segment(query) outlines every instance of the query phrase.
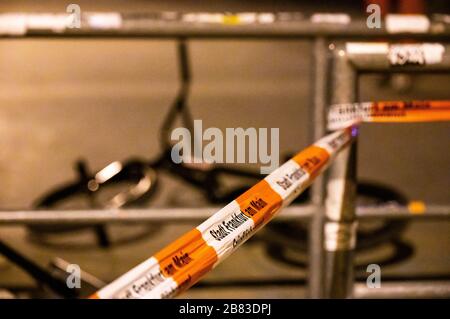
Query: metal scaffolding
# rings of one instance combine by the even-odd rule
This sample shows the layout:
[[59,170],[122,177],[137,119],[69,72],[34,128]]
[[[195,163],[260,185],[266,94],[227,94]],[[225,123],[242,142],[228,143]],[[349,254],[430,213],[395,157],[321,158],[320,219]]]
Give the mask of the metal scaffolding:
[[[327,196],[324,242],[324,250],[325,258],[323,268],[325,272],[321,278],[325,278],[325,297],[343,298],[352,296],[353,288],[353,255],[356,239],[356,219],[355,210],[356,188],[356,151],[357,143],[354,143],[346,152],[342,152],[332,164],[327,182],[328,191]],[[444,49],[440,61],[432,64],[413,64],[405,63],[401,65],[393,65],[389,55],[389,48],[396,44],[380,43],[357,43],[350,43],[336,42],[331,45],[332,53],[332,91],[331,103],[354,103],[358,94],[358,76],[366,72],[450,72],[450,45],[441,45]],[[328,240],[338,241],[333,245],[327,245]],[[414,44],[418,46],[422,44]]]
[[[429,23],[428,29],[421,31],[404,29],[392,31],[384,22],[380,28],[368,28],[365,19],[352,18],[346,23],[315,22],[311,17],[302,15],[291,21],[276,20],[271,23],[244,23],[240,24],[188,22],[179,18],[165,18],[152,14],[113,13],[120,18],[120,27],[115,25],[98,28],[91,25],[83,18],[80,29],[62,29],[31,26],[22,33],[0,33],[0,38],[7,39],[43,38],[48,39],[90,39],[101,38],[146,39],[164,38],[173,39],[265,39],[282,40],[291,39],[312,41],[312,55],[314,64],[311,129],[310,140],[314,141],[326,134],[326,116],[329,103],[343,103],[356,102],[359,75],[366,72],[448,72],[450,68],[450,45],[443,44],[445,50],[441,62],[433,64],[392,66],[386,52],[355,52],[348,49],[345,41],[404,40],[449,42],[450,36],[450,24],[438,14],[426,18]],[[287,207],[276,219],[283,220],[309,220],[309,296],[313,298],[326,297],[351,297],[353,293],[353,251],[356,233],[356,220],[383,218],[413,219],[446,218],[450,217],[450,205],[427,205],[423,214],[412,214],[407,206],[387,205],[372,207],[355,207],[356,171],[356,144],[337,157],[331,168],[330,173],[318,178],[312,187],[312,203]],[[0,211],[0,226],[16,224],[65,223],[87,224],[152,222],[165,223],[198,222],[210,216],[217,208],[166,208],[69,211],[42,210],[38,211]],[[356,285],[355,297],[401,296],[402,292],[411,295],[410,286],[422,296],[439,296],[439,291],[448,291],[449,283],[436,285],[429,284],[425,287],[415,283],[401,285],[393,284],[376,296]],[[339,231],[338,243],[327,243],[329,235]],[[336,188],[337,183],[343,183],[344,187]],[[326,188],[334,190],[327,193]],[[339,205],[330,205],[338,201]]]

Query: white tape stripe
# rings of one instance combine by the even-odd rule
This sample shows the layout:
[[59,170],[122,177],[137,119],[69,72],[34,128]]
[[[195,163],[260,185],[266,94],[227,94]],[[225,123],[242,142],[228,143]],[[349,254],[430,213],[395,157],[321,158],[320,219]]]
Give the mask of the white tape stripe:
[[326,150],[330,156],[330,160],[334,158],[337,154],[337,153],[342,147],[350,142],[352,137],[350,129],[345,128],[335,132],[328,135],[318,141],[314,145],[322,148]]
[[240,236],[249,229],[254,228],[254,223],[252,219],[241,212],[239,204],[235,200],[230,203],[197,227],[207,245],[211,247],[216,251],[218,259],[217,264],[233,252],[239,245],[234,245],[234,239]]
[[203,239],[205,240],[207,245],[211,247],[216,251],[218,259],[213,267],[215,267],[222,261],[230,255],[241,245],[248,239],[249,239],[255,230],[254,222],[252,218],[248,218],[235,229],[230,232],[229,236],[227,236],[223,239],[219,241],[212,237],[209,232],[202,234]]
[[202,233],[206,232],[207,230],[211,228],[214,224],[222,222],[225,218],[229,217],[232,213],[237,211],[238,209],[239,211],[239,204],[234,200],[228,204],[210,217],[201,224],[199,226],[195,227]]
[[177,288],[178,290],[178,285],[173,278],[167,278],[163,283],[155,288],[155,289],[140,297],[142,299],[158,299],[169,298],[176,294]]
[[373,104],[369,102],[365,102],[363,103],[357,103],[339,104],[330,106],[328,114],[328,130],[334,130],[341,129],[361,122],[366,120],[370,120],[371,116],[370,115],[373,109],[372,106]]
[[100,298],[124,298],[123,294],[126,292],[123,292],[135,283],[137,283],[141,278],[155,276],[159,277],[161,276],[165,278],[161,279],[166,279],[160,272],[160,267],[158,262],[153,256],[140,264],[114,281],[97,292]]
[[287,162],[281,166],[269,175],[265,177],[265,179],[273,190],[280,195],[283,200],[284,204],[289,203],[292,201],[291,197],[296,197],[297,193],[296,192],[297,188],[306,182],[310,178],[309,174],[298,165],[295,161],[291,159]]

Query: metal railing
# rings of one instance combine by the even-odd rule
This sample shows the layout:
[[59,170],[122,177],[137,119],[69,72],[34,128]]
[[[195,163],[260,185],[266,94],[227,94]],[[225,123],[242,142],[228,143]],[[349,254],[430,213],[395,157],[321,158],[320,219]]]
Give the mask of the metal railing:
[[[351,297],[353,290],[353,259],[356,236],[356,223],[357,217],[355,213],[356,187],[356,169],[357,165],[356,154],[357,143],[353,143],[346,151],[340,153],[331,166],[329,177],[327,181],[328,190],[324,229],[335,227],[337,234],[331,233],[329,236],[325,230],[323,246],[309,247],[322,253],[320,247],[324,247],[323,269],[325,273],[320,277],[326,279],[323,284],[325,297],[338,298]],[[332,54],[331,104],[358,102],[356,100],[358,89],[358,77],[365,72],[450,72],[450,45],[441,45],[444,49],[440,61],[430,64],[411,65],[407,63],[392,65],[389,55],[389,49],[392,44],[377,43],[375,47],[370,43],[353,43],[351,47],[356,47],[360,50],[349,50],[348,43],[336,42],[331,45]],[[327,240],[334,240],[338,242],[337,247],[327,247]],[[338,187],[334,187],[335,183],[343,183]]]

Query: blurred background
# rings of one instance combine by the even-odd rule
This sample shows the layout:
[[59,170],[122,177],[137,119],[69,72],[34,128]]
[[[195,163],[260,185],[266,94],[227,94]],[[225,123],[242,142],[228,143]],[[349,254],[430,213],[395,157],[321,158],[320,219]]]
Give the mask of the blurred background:
[[[160,152],[159,131],[165,116],[177,94],[179,86],[175,41],[156,39],[0,39],[0,209],[31,209],[38,198],[53,188],[76,178],[74,167],[77,160],[85,159],[93,172],[112,162],[136,156],[148,159],[156,158]],[[312,62],[311,43],[303,40],[227,40],[190,40],[188,46],[192,70],[192,84],[189,105],[194,119],[203,119],[203,127],[247,127],[280,128],[280,155],[293,154],[311,142],[312,82]],[[448,204],[450,183],[449,123],[444,123],[363,125],[358,152],[358,175],[362,179],[390,185],[409,198],[437,204]],[[256,239],[243,247],[204,279],[199,286],[186,293],[183,297],[305,297],[306,269],[278,261],[268,256],[263,244]],[[33,241],[23,226],[0,227],[1,238],[43,266],[56,256],[78,264],[107,283],[126,271],[193,226],[189,224],[154,226],[149,236],[120,246],[104,249],[93,246],[82,248],[52,246]],[[199,1],[77,1],[83,11],[120,11],[125,12],[170,11],[193,12],[300,11],[305,13],[324,12],[346,12],[353,16],[363,16],[368,2],[358,1],[215,1],[206,3]],[[450,223],[446,221],[412,222],[402,236],[414,249],[413,257],[382,270],[384,274],[445,278],[450,273]],[[359,100],[364,101],[381,100],[450,99],[450,75],[366,75],[361,78]],[[187,184],[162,174],[162,185],[157,198],[146,205],[156,207],[201,206],[206,204],[199,191]],[[26,297],[28,289],[36,289],[37,285],[27,274],[0,256],[0,286]],[[69,1],[11,1],[0,1],[0,12],[64,12]],[[450,13],[449,5],[444,1],[411,1],[410,9],[428,13]],[[405,11],[408,6],[395,1],[382,1],[389,12]],[[75,233],[80,241],[95,242],[90,232]],[[110,233],[134,232],[128,227],[113,226]],[[270,279],[275,279],[269,290],[256,283]],[[73,240],[66,235],[55,240],[58,244]]]

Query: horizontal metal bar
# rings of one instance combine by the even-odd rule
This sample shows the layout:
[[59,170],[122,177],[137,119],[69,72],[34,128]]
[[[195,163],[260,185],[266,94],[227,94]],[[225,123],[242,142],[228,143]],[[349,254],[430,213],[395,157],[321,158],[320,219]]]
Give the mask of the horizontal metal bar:
[[[174,222],[178,223],[189,222],[200,222],[211,216],[214,212],[218,211],[221,207],[209,207],[205,208],[160,208],[138,209],[110,210],[69,210],[57,211],[51,210],[29,211],[18,211],[0,212],[0,224],[29,224],[52,223],[79,223],[83,224],[121,222]],[[279,216],[282,218],[307,218],[316,211],[317,207],[310,205],[299,206],[295,209],[287,209]]]
[[[356,281],[353,292],[353,298],[443,298],[450,298],[450,281],[446,280],[415,280],[400,280],[402,281],[381,280],[381,288],[369,288],[365,281]],[[300,287],[304,287],[306,282],[304,278],[292,278],[288,279],[274,279],[234,280],[229,279],[218,281],[211,281],[205,280],[192,287],[193,290],[231,288],[238,286],[242,288],[255,289],[263,287],[291,287],[292,291]]]
[[[136,209],[110,210],[53,210],[7,211],[0,211],[0,225],[25,224],[85,224],[108,223],[138,223],[142,222],[189,223],[198,223],[210,217],[214,212],[218,211],[221,207],[206,207],[204,208],[158,208]],[[419,219],[450,218],[450,205],[428,205],[422,213],[413,214],[408,207],[395,205],[383,205],[374,207],[357,207],[356,213],[358,219],[375,219],[379,218],[396,219]],[[323,208],[319,206],[307,204],[309,205],[293,205],[284,209],[276,219],[280,221],[295,220],[307,220],[315,213]]]
[[333,22],[333,16],[338,19],[337,15],[328,15],[328,21],[318,20],[314,21],[314,15],[308,16],[298,13],[301,17],[289,22],[276,20],[268,23],[248,23],[236,21],[213,23],[188,22],[177,19],[168,21],[160,17],[161,13],[126,13],[112,12],[120,21],[111,25],[93,26],[86,22],[82,15],[81,29],[58,28],[57,24],[55,28],[40,28],[29,29],[26,33],[6,36],[0,35],[5,38],[46,37],[60,38],[75,37],[102,37],[127,38],[131,37],[144,38],[174,38],[178,37],[201,38],[271,38],[275,39],[288,38],[308,38],[320,36],[326,37],[355,38],[381,38],[385,37],[394,38],[416,38],[450,39],[450,26],[445,19],[439,18],[437,14],[428,18],[429,26],[426,30],[417,32],[417,30],[393,32],[386,27],[387,23],[382,21],[380,28],[368,28],[366,18],[352,18],[346,15],[350,21],[338,22]]
[[409,281],[405,282],[387,283],[381,282],[381,288],[368,288],[366,284],[359,283],[355,285],[354,294],[354,298],[450,298],[450,281]]
[[393,204],[391,205],[382,205],[373,207],[369,206],[358,206],[356,209],[356,215],[358,219],[376,219],[380,218],[395,219],[412,219],[449,218],[450,216],[450,205],[436,205],[432,204],[428,205],[424,205],[424,210],[419,212],[413,210],[408,206],[401,206]]

